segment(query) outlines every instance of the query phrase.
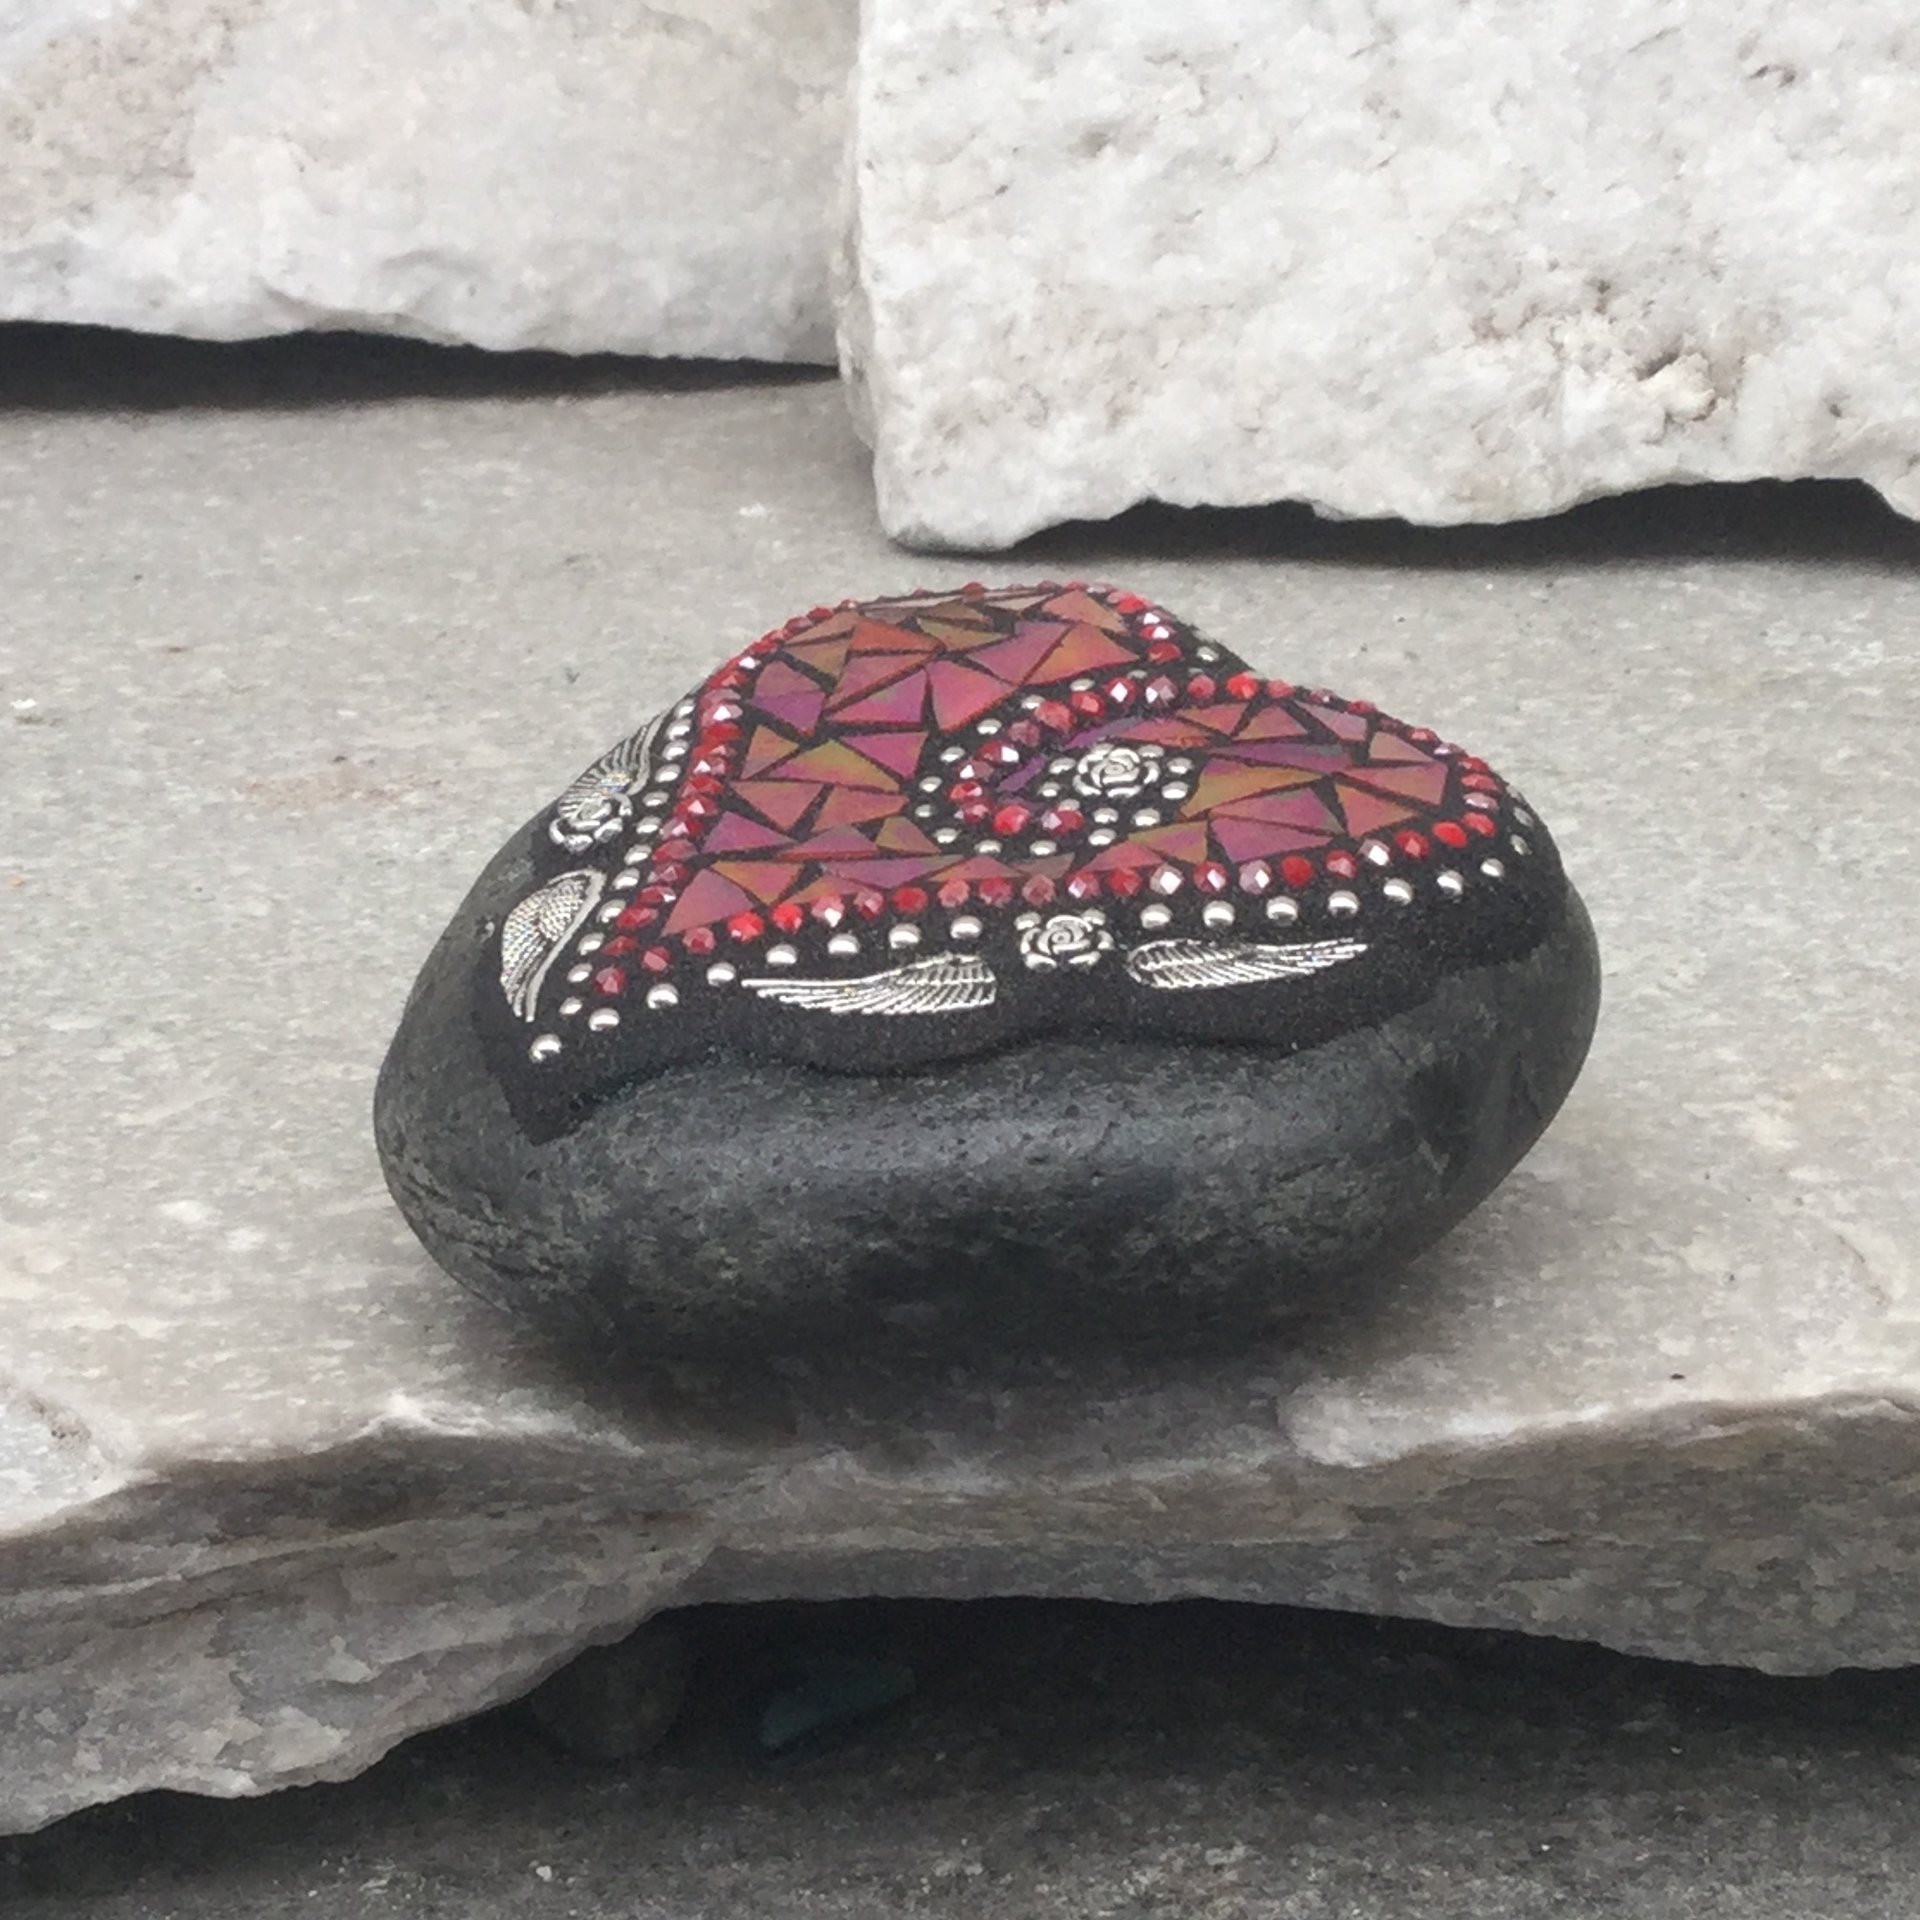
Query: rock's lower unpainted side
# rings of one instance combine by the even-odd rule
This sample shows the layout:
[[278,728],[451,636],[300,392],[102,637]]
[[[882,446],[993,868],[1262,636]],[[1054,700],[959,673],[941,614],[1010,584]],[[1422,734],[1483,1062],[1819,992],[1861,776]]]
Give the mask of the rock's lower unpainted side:
[[583,1123],[557,1140],[530,1137],[510,1111],[474,1020],[472,981],[509,906],[531,889],[530,831],[517,835],[478,882],[423,972],[383,1070],[376,1112],[382,1156],[395,1197],[437,1261],[483,1294],[575,1347],[602,1354],[918,1353],[928,1355],[1237,1345],[1314,1311],[1354,1310],[1399,1261],[1429,1243],[1493,1190],[1557,1111],[1584,1059],[1599,999],[1599,966],[1586,911],[1567,889],[1548,937],[1523,956],[1450,978],[1405,1013],[1297,1053],[1228,1046],[1050,1038],[921,1073],[872,1076],[720,1055],[666,1071],[597,1104]]

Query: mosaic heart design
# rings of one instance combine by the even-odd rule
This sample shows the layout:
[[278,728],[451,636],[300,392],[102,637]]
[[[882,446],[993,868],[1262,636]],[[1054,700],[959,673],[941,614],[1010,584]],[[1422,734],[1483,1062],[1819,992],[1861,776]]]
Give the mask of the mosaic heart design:
[[1300,1048],[1416,1002],[1445,974],[1514,957],[1536,944],[1565,892],[1551,840],[1486,762],[1365,702],[1262,677],[1140,596],[1076,584],[935,593],[817,608],[765,636],[588,769],[530,828],[536,883],[501,919],[478,982],[477,1013],[496,1072],[524,1125],[543,1134],[565,1129],[597,1095],[717,1048],[856,1071],[917,1067],[1053,1030]]

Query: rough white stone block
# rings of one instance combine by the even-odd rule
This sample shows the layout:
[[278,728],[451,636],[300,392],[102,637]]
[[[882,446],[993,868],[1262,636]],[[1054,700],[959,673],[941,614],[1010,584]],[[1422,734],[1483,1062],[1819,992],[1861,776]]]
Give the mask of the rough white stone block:
[[1774,0],[1492,0],[1492,4],[1110,0],[869,0],[855,106],[851,266],[841,343],[876,459],[882,518],[897,538],[930,546],[1004,547],[1043,525],[1157,498],[1184,504],[1304,500],[1331,514],[1448,522],[1507,520],[1658,482],[1779,476],[1858,476],[1907,513],[1920,513],[1920,30],[1903,0],[1844,0],[1811,9]]
[[78,321],[230,339],[308,328],[355,328],[488,346],[815,361],[833,358],[825,270],[855,0],[673,0],[656,7],[595,0],[25,0],[0,10],[0,318]]

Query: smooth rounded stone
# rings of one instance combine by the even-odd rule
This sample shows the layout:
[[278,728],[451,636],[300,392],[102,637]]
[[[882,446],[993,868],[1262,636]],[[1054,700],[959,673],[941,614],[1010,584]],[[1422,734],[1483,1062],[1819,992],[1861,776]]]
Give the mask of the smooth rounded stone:
[[1430,1243],[1497,1185],[1558,1109],[1584,1058],[1598,1004],[1592,929],[1540,819],[1484,761],[1360,702],[1264,679],[1144,599],[1098,588],[1047,586],[925,594],[812,610],[727,662],[692,694],[606,753],[495,856],[427,961],[381,1074],[375,1121],[390,1188],[427,1247],[454,1275],[565,1340],[613,1357],[1028,1348],[1243,1339],[1339,1299]]
[[618,1642],[585,1650],[529,1694],[523,1704],[539,1728],[560,1748],[581,1758],[609,1765],[636,1758],[659,1745],[679,1718],[687,1699],[691,1665],[689,1639],[677,1622],[651,1621]]

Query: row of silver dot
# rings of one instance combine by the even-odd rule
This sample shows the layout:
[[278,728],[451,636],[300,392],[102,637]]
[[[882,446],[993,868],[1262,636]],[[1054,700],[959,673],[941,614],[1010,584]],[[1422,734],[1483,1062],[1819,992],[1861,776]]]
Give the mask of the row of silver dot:
[[[1363,911],[1363,897],[1354,889],[1336,889],[1327,895],[1326,910],[1334,919],[1353,919]],[[886,945],[891,955],[908,955],[920,949],[923,938],[920,928],[904,922],[889,930]],[[1203,906],[1200,919],[1209,930],[1224,931],[1238,923],[1238,909],[1230,902],[1215,899]],[[1292,927],[1300,917],[1299,902],[1284,894],[1265,902],[1264,918],[1277,926]],[[1174,922],[1174,910],[1158,900],[1138,909],[1138,925],[1145,932],[1162,932]],[[960,914],[948,922],[948,937],[958,945],[969,945],[981,938],[985,927],[976,915]],[[1447,867],[1433,874],[1433,887],[1444,899],[1462,899],[1469,881],[1461,871]],[[662,982],[650,987],[643,1002],[650,1011],[667,1011],[679,1006],[681,995],[673,984]],[[1381,884],[1381,898],[1400,908],[1413,904],[1417,892],[1408,880],[1396,875]],[[862,950],[861,940],[850,932],[837,932],[827,941],[827,953],[834,958],[855,958]],[[722,988],[740,981],[739,968],[722,960],[707,967],[704,977],[709,985]],[[793,945],[781,943],[770,948],[763,958],[768,967],[789,968],[799,963],[799,952]],[[604,1033],[620,1026],[620,1010],[601,1006],[587,1017],[588,1030]],[[534,1061],[551,1060],[563,1047],[558,1035],[542,1034],[528,1048]],[[1490,855],[1479,862],[1478,871],[1488,881],[1504,880],[1508,867],[1497,855]],[[1512,833],[1507,845],[1515,857],[1526,857],[1531,847],[1523,835]],[[577,1016],[583,1003],[576,998],[561,1003],[563,1017]],[[1516,809],[1515,820],[1525,826],[1533,823],[1525,809]]]

